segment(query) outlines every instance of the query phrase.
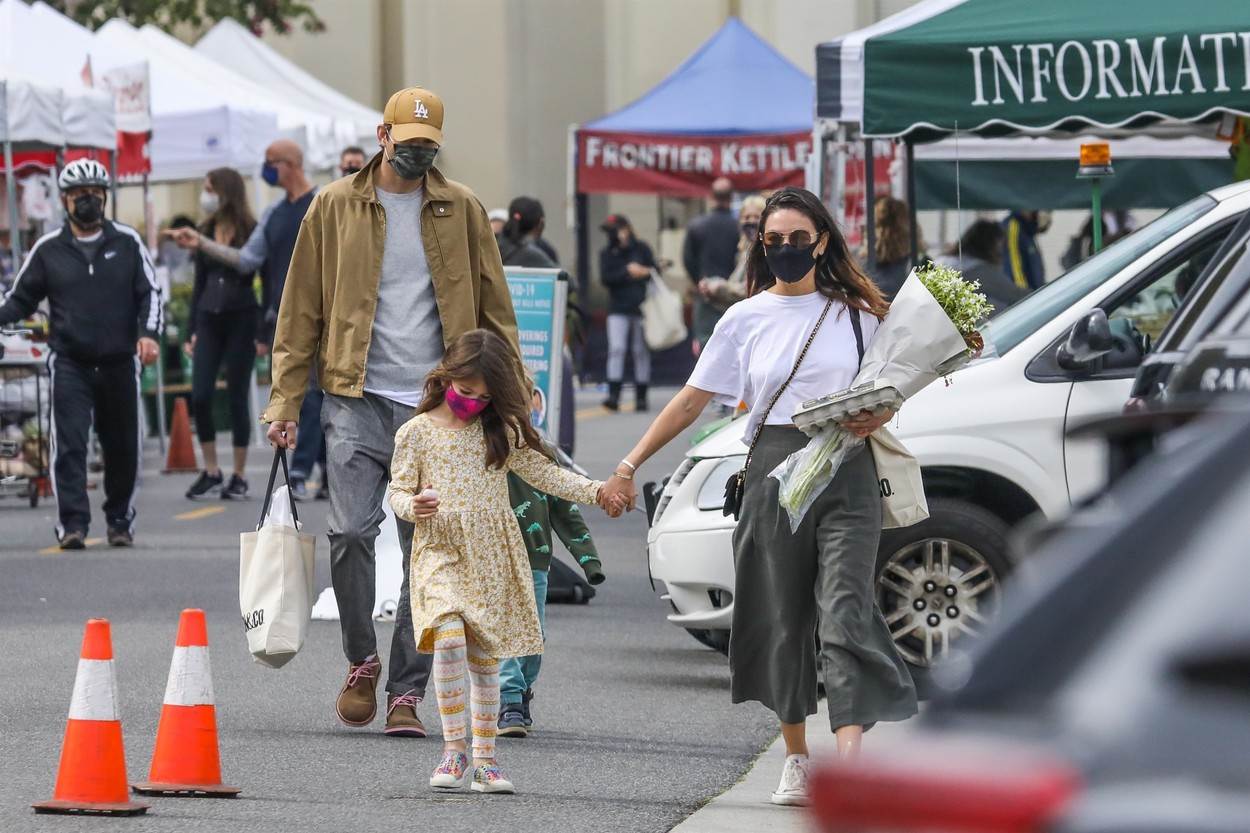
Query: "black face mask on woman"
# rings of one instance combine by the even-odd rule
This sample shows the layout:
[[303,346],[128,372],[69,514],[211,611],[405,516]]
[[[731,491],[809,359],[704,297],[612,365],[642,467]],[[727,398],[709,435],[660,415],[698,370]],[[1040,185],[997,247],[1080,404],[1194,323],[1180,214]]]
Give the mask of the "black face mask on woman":
[[795,283],[801,281],[812,269],[817,261],[814,252],[817,243],[814,242],[805,247],[797,247],[788,243],[776,246],[765,246],[765,256],[768,267],[776,278],[786,283]]

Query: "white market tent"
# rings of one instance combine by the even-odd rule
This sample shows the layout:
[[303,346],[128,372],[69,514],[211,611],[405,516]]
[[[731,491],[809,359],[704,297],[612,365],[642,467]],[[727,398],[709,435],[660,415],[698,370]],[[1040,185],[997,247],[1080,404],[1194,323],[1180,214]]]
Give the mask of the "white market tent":
[[[152,25],[146,25],[138,30],[119,20],[113,20],[103,26],[100,32],[113,27],[124,27],[137,34],[152,60],[162,60],[194,74],[224,90],[234,99],[246,101],[253,107],[273,112],[284,135],[300,144],[305,151],[307,164],[314,169],[326,169],[335,165],[342,147],[356,138],[339,136],[336,120],[317,107],[293,100],[266,84],[258,83],[234,70],[231,65],[219,62],[197,51]],[[259,156],[252,161],[251,168],[258,168],[261,161]]]
[[333,115],[336,122],[336,134],[345,143],[356,142],[373,137],[382,117],[380,112],[361,104],[321,81],[279,53],[235,20],[226,18],[220,21],[197,42],[194,49],[217,62],[305,107]]
[[[150,179],[155,182],[197,179],[215,167],[229,166],[249,171],[258,167],[268,143],[281,136],[276,115],[265,106],[240,106],[240,96],[226,86],[182,66],[147,46],[135,28],[114,19],[95,33],[90,53],[94,65],[100,69],[145,60],[149,66],[152,137],[150,148],[152,171]],[[69,26],[77,25],[62,17]]]
[[[85,86],[77,72],[67,73],[53,70],[59,59],[58,50],[51,48],[56,42],[49,34],[39,32],[32,10],[19,0],[0,0],[0,69],[4,77],[17,79],[24,75],[42,89],[58,91],[58,100],[55,105],[61,125],[61,136],[58,142],[44,142],[50,146],[110,150],[116,149],[116,130],[112,97]],[[13,125],[20,125],[27,120],[41,118],[42,109],[35,108],[10,114],[6,121]],[[33,92],[28,91],[18,98],[25,101],[28,108],[33,107]],[[31,124],[33,130],[45,129]]]

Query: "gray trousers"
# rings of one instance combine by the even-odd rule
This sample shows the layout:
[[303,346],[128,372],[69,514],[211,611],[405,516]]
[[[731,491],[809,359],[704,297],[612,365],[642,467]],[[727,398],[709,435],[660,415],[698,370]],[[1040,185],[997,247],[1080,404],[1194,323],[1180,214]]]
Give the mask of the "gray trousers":
[[649,384],[651,356],[643,335],[642,316],[613,313],[607,316],[608,355],[607,362],[607,378],[609,382],[619,382],[623,381],[627,348],[632,349],[634,364],[634,383],[645,385]]
[[[413,416],[413,408],[367,393],[360,399],[325,394],[322,414],[330,482],[334,484],[330,494],[329,534],[332,582],[339,609],[344,651],[349,662],[361,662],[378,651],[372,616],[375,600],[375,544],[384,516],[383,506],[397,430]],[[402,555],[403,581],[397,609],[389,661],[387,691],[396,695],[414,691],[424,697],[433,658],[416,652],[409,597],[409,567],[414,525],[396,518]]]
[[874,598],[875,564],[881,528],[881,499],[872,453],[866,448],[844,463],[833,480],[817,498],[795,534],[778,502],[778,481],[768,474],[788,456],[804,446],[808,438],[792,426],[765,427],[748,470],[741,519],[734,533],[736,580],[730,647],[733,703],[757,700],[772,709],[783,723],[800,723],[817,710],[817,654],[825,684],[831,728],[907,719],[917,712],[916,694],[909,670],[898,653]]

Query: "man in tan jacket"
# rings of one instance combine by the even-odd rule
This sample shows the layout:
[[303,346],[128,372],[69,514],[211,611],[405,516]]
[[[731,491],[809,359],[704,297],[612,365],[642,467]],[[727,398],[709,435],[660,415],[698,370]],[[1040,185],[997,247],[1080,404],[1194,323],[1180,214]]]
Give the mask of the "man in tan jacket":
[[[367,726],[377,715],[376,687],[381,671],[372,618],[375,585],[374,542],[379,533],[395,433],[419,402],[425,377],[441,358],[445,346],[465,332],[479,327],[494,331],[512,344],[519,359],[515,318],[497,246],[485,210],[467,186],[448,180],[432,165],[442,141],[443,103],[433,92],[410,87],[391,96],[376,134],[381,150],[360,172],[321,189],[301,224],[280,306],[273,350],[273,389],[265,415],[270,441],[279,447],[294,448],[299,410],[313,361],[326,396],[322,416],[332,488],[329,522],[331,569],[349,670],[336,704],[337,717],[348,726]],[[425,694],[431,657],[416,653],[409,600],[408,568],[413,526],[397,518],[404,574],[388,668],[386,734],[422,737],[426,734],[415,708]]]

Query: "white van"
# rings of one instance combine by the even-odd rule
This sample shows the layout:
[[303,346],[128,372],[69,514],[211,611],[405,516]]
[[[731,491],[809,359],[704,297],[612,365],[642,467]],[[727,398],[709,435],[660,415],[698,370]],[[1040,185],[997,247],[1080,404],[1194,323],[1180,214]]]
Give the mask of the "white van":
[[[1241,215],[1250,210],[1250,182],[1210,191],[1170,211],[994,317],[985,328],[986,354],[943,381],[935,382],[905,404],[891,427],[921,462],[932,518],[913,527],[884,532],[878,558],[877,599],[902,654],[915,669],[924,669],[947,654],[963,636],[977,632],[998,608],[1002,580],[1014,567],[1006,536],[1015,524],[1038,511],[1053,518],[1101,488],[1105,462],[1100,445],[1065,440],[1065,426],[1124,407],[1138,365],[1179,304],[1181,298]],[[726,651],[733,603],[734,571],[730,537],[735,522],[720,513],[725,480],[741,466],[745,455],[741,419],[726,426],[690,450],[678,470],[650,492],[648,553],[651,575],[675,610],[667,619],[712,647]]]

